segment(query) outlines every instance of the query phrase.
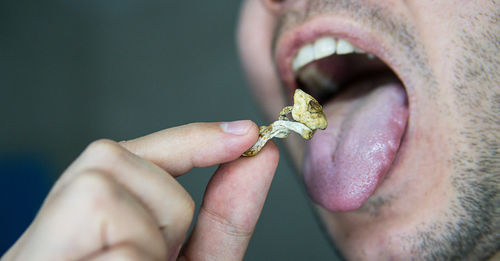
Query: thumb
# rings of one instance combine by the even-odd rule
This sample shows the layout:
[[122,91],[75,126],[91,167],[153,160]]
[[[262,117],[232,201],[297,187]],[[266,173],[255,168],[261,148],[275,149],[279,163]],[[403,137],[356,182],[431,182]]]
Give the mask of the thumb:
[[275,144],[270,141],[258,155],[248,158],[244,157],[229,163],[221,165],[212,178],[208,185],[195,227],[184,249],[183,254],[187,260],[202,260],[206,259],[225,260],[242,260],[265,201],[273,177],[279,160],[279,153]]

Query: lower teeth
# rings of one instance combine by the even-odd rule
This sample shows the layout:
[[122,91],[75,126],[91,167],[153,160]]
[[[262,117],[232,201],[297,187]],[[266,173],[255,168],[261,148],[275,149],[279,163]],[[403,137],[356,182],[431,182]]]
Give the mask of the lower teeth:
[[335,92],[339,89],[338,83],[334,82],[330,77],[324,74],[318,69],[316,65],[312,64],[304,68],[300,71],[298,75],[298,79],[307,87],[321,90],[322,91]]

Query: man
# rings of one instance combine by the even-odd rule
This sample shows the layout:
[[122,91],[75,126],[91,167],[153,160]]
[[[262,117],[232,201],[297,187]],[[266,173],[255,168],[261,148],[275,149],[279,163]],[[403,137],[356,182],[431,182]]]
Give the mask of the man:
[[300,0],[247,0],[243,11],[239,31],[239,44],[245,68],[260,103],[269,116],[274,116],[295,88],[300,87],[321,99],[329,122],[328,129],[317,134],[307,145],[302,142],[288,140],[287,145],[325,227],[342,254],[350,260],[479,260],[491,257],[500,251],[500,43],[500,4],[496,1],[457,2],[449,0],[437,1]]
[[[348,260],[444,260],[453,259],[476,260],[492,257],[499,251],[500,163],[500,100],[498,66],[499,6],[493,1],[463,3],[419,1],[392,2],[368,1],[247,0],[242,11],[239,38],[243,62],[261,104],[268,115],[275,117],[295,88],[302,87],[322,101],[329,123],[326,131],[319,131],[306,146],[301,140],[288,138],[287,146],[332,240]],[[131,141],[117,142],[104,140],[93,142],[63,174],[51,191],[35,220],[2,260],[200,260],[237,260],[242,258],[258,217],[278,161],[278,149],[270,142],[255,158],[238,157],[257,140],[257,127],[250,120],[226,123],[197,123],[165,130]],[[193,214],[192,199],[174,178],[194,167],[203,167],[222,163],[209,183],[195,227],[187,242],[182,245]]]

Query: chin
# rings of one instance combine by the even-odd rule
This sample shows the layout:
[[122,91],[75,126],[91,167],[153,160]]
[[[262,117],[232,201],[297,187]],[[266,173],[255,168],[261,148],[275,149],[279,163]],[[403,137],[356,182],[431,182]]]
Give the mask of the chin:
[[438,230],[450,223],[446,218],[457,214],[447,211],[453,203],[451,199],[455,196],[451,184],[452,169],[447,160],[451,152],[450,145],[442,138],[449,130],[450,123],[446,121],[433,122],[436,131],[428,132],[428,126],[435,109],[421,93],[424,88],[439,88],[433,85],[431,74],[424,65],[419,71],[413,68],[420,58],[418,48],[409,55],[402,46],[393,44],[388,34],[376,33],[350,18],[324,15],[318,15],[305,21],[299,25],[280,32],[275,44],[274,60],[281,80],[290,100],[295,90],[299,88],[309,93],[322,104],[328,123],[328,128],[317,132],[309,142],[290,141],[288,147],[291,151],[307,191],[334,243],[348,260],[403,260],[427,256],[422,249],[427,233],[439,235]]
[[[265,24],[249,19],[239,30],[255,37],[241,37],[240,43],[248,76],[252,77],[255,92],[269,115],[276,115],[281,107],[291,104],[293,94],[296,89],[303,89],[321,103],[329,126],[324,130],[318,130],[310,141],[305,142],[298,137],[288,137],[285,143],[306,190],[333,242],[348,260],[480,260],[493,255],[500,249],[499,222],[493,213],[498,213],[499,198],[498,175],[498,136],[498,114],[491,115],[499,105],[487,97],[495,97],[495,91],[484,87],[499,82],[475,83],[458,81],[466,78],[467,64],[478,63],[492,72],[498,71],[498,65],[487,64],[491,59],[470,57],[456,48],[448,53],[438,41],[431,42],[420,39],[422,27],[429,25],[429,21],[416,21],[403,2],[398,2],[391,6],[384,2],[332,1],[297,1],[297,7],[290,3],[291,10],[281,10],[279,21],[272,18],[266,10],[260,14]],[[485,50],[484,58],[497,49],[472,42]],[[258,1],[248,1],[249,9],[258,12]],[[260,34],[254,32],[259,25],[270,30]],[[277,88],[283,88],[285,95],[277,95]],[[489,94],[476,97],[478,90]],[[449,79],[457,75],[462,76],[454,82]],[[251,23],[253,31],[244,28]],[[442,71],[456,73],[451,77]],[[458,54],[450,59],[449,53]],[[481,37],[468,37],[472,41]],[[439,21],[438,15],[431,18]],[[262,53],[267,48],[272,51]]]

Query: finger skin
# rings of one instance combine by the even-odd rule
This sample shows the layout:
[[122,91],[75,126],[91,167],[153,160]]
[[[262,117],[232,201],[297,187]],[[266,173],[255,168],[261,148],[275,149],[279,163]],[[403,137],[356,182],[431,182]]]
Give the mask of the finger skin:
[[183,254],[187,260],[242,260],[257,221],[259,217],[279,160],[279,153],[275,144],[270,141],[256,157],[244,157],[229,163],[221,165],[210,181],[206,191],[197,222],[188,242],[184,248]]
[[195,167],[205,167],[231,161],[236,159],[257,141],[259,131],[257,125],[250,121],[246,121],[249,127],[247,133],[242,135],[236,135],[224,132],[220,123],[194,123],[168,129],[151,134],[134,140],[119,143],[126,148],[139,156],[149,160],[161,167],[173,176],[178,176],[183,174]]
[[88,258],[83,259],[82,261],[162,261],[162,259],[158,259],[151,256],[145,251],[139,247],[131,244],[126,243],[124,244],[117,245],[113,247],[102,253],[98,253]]
[[125,187],[132,195],[136,197],[155,218],[156,224],[162,229],[165,239],[170,251],[177,251],[178,246],[184,241],[193,217],[195,206],[194,202],[186,190],[180,185],[176,179],[160,168],[147,160],[141,158],[127,150],[114,141],[106,140],[100,140],[92,143],[70,167],[57,183],[49,196],[49,199],[58,195],[60,190],[64,189],[65,185],[70,183],[83,172],[90,170],[99,170],[108,175],[118,183]]
[[107,174],[100,171],[86,171],[73,180],[57,197],[45,202],[35,220],[30,226],[23,236],[24,240],[18,241],[3,260],[79,260],[97,253],[105,253],[107,249],[125,243],[136,245],[153,257],[159,259],[166,259],[167,254],[163,237],[157,226],[153,216],[124,187],[117,183]]
[[[224,132],[219,123],[196,123],[166,130],[131,141],[119,143],[103,140],[92,143],[72,165],[65,172],[51,191],[36,219],[15,245],[4,257],[9,260],[19,254],[42,252],[48,254],[43,246],[48,244],[65,246],[69,249],[74,248],[71,254],[75,255],[84,250],[94,250],[107,247],[96,232],[96,222],[105,220],[110,224],[122,224],[114,231],[136,231],[129,228],[153,227],[154,230],[144,234],[160,234],[157,226],[161,226],[166,242],[149,236],[148,241],[163,242],[163,250],[167,249],[169,256],[173,252],[177,253],[180,245],[184,238],[192,218],[194,207],[192,199],[173,177],[183,174],[193,167],[204,167],[234,160],[255,143],[258,136],[258,127],[252,122],[248,121],[249,128],[246,133],[237,135]],[[124,192],[126,200],[115,200],[121,197],[105,197],[97,201],[94,194],[82,193],[82,202],[66,200],[71,197],[69,191],[75,191],[75,185],[90,172],[97,172],[100,179],[114,185],[102,188],[103,192],[120,190]],[[85,205],[83,199],[89,199],[95,206],[108,205],[108,208],[97,207],[99,215],[95,216],[91,208],[81,209],[79,205]],[[110,202],[119,202],[125,206],[119,211],[112,208]],[[151,248],[147,244],[140,248],[155,253]],[[137,208],[143,210],[126,212],[128,208]],[[133,222],[145,223],[143,226],[132,226]],[[127,212],[142,213],[145,215],[139,217]],[[146,240],[138,231],[138,241]],[[58,229],[63,233],[59,235],[50,232]],[[136,239],[134,235],[129,234],[130,241]],[[151,216],[149,221],[143,222],[147,215]],[[127,225],[118,221],[129,220]],[[51,240],[42,240],[48,236]],[[120,189],[111,190],[115,186]],[[92,223],[94,227],[86,227]],[[58,253],[56,249],[50,253]],[[84,242],[78,240],[90,240]],[[63,204],[57,202],[67,202]]]

